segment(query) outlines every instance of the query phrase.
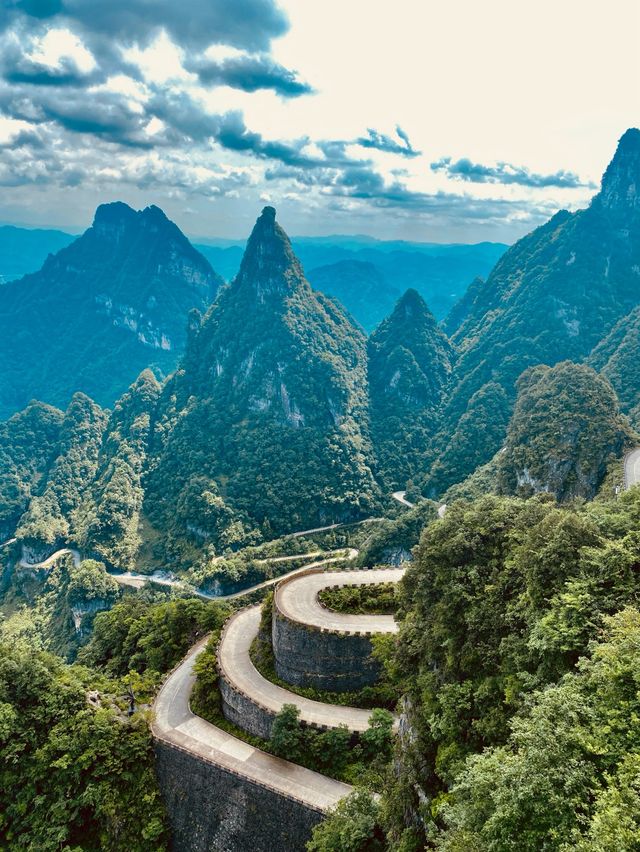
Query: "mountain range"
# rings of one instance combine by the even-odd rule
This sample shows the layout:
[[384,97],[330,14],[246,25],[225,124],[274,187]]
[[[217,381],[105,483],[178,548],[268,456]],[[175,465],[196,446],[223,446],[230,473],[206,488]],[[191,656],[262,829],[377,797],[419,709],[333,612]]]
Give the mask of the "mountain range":
[[[90,231],[45,263],[44,270],[0,289],[6,311],[33,309],[30,341],[59,321],[64,337],[75,334],[78,382],[74,395],[64,396],[63,373],[55,374],[56,348],[41,345],[28,364],[40,363],[44,402],[33,403],[3,423],[0,438],[0,527],[35,550],[69,539],[120,568],[141,562],[186,566],[206,561],[216,554],[298,529],[361,518],[380,511],[384,494],[410,486],[411,493],[437,497],[493,461],[492,486],[513,493],[548,488],[560,499],[595,495],[614,459],[636,436],[617,404],[634,419],[640,398],[637,366],[640,293],[640,222],[636,187],[640,185],[640,131],[625,133],[589,208],[575,213],[562,212],[507,251],[485,282],[477,278],[444,324],[439,324],[419,292],[409,288],[369,338],[336,299],[312,288],[273,208],[265,207],[249,239],[238,274],[226,285],[162,212],[153,207],[138,213],[123,205],[100,207]],[[140,373],[122,397],[115,384],[125,382],[124,362],[129,370],[139,363]],[[86,393],[93,372],[104,376],[97,393]],[[163,323],[160,306],[174,305],[172,325]],[[33,294],[50,300],[45,322]],[[66,300],[62,309],[47,282],[54,281]],[[584,419],[600,422],[595,436],[583,428]],[[108,283],[115,297],[107,303],[100,297]],[[51,408],[51,388],[66,404]],[[74,299],[79,317],[69,322],[69,305]],[[336,261],[358,278],[351,261]],[[4,340],[9,365],[16,354]]]

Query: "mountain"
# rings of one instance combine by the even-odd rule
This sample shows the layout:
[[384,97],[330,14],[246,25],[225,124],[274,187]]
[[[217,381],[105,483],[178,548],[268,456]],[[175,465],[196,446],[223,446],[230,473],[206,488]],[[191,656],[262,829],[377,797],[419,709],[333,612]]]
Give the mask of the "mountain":
[[150,370],[145,370],[114,407],[104,432],[96,465],[96,472],[81,508],[76,514],[76,540],[83,550],[90,551],[109,564],[125,568],[133,568],[141,541],[140,529],[140,512],[144,493],[142,483],[154,422],[155,411],[160,395],[161,387]]
[[398,301],[393,311],[372,334],[368,342],[370,397],[371,401],[371,430],[381,478],[389,488],[402,487],[421,470],[427,446],[435,430],[438,409],[449,380],[451,370],[452,348],[418,291],[410,289]]
[[400,295],[399,291],[389,283],[385,275],[373,263],[354,260],[344,260],[336,263],[314,268],[308,271],[308,279],[314,288],[330,296],[335,297],[360,324],[366,332],[370,332],[389,314]]
[[194,312],[186,352],[177,372],[164,388],[158,407],[144,507],[145,515],[158,530],[168,531],[167,549],[175,555],[190,547],[233,545],[272,530],[278,533],[359,517],[371,510],[376,491],[369,464],[370,451],[367,430],[366,349],[365,338],[334,301],[310,288],[286,235],[276,222],[274,208],[266,207],[259,218],[249,240],[238,276],[220,294],[202,321]]
[[629,412],[640,404],[640,305],[629,314],[622,317],[609,333],[595,348],[589,357],[588,362],[591,366],[598,370],[610,381],[616,392],[624,411]]
[[37,493],[38,482],[45,476],[56,455],[64,414],[56,408],[33,401],[23,410],[0,424],[0,540],[12,535],[22,515],[28,507],[31,497]]
[[29,229],[6,225],[0,227],[0,284],[10,281],[36,271],[43,265],[49,254],[54,254],[71,243],[76,237],[61,231],[48,229]]
[[[499,243],[455,244],[414,243],[401,241],[386,241],[363,237],[334,237],[292,237],[293,248],[314,287],[331,295],[339,295],[334,291],[338,286],[341,290],[339,297],[363,326],[368,330],[386,315],[399,295],[409,288],[414,288],[424,297],[438,320],[443,319],[464,294],[470,281],[479,276],[487,276],[508,246]],[[196,247],[228,281],[237,274],[242,256],[241,243],[231,244],[206,245],[198,243]],[[384,310],[375,314],[377,321],[355,307],[359,301],[365,275],[372,280],[374,275],[394,291]],[[370,268],[360,276],[355,274],[346,276],[347,266],[334,269],[337,277],[333,280],[328,269],[324,271],[322,280],[315,274],[318,268],[347,263],[369,264],[375,268],[375,274]]]
[[45,475],[40,477],[26,513],[21,519],[16,535],[27,547],[35,548],[35,555],[40,559],[43,547],[45,557],[53,549],[77,538],[75,527],[75,513],[81,504],[88,486],[95,474],[102,437],[107,418],[106,413],[83,393],[75,393],[61,421],[55,454]]
[[98,207],[92,227],[67,247],[47,259],[40,271],[0,287],[0,359],[4,366],[0,381],[0,417],[6,417],[33,398],[65,408],[74,391],[83,391],[104,407],[112,404],[143,369],[150,366],[162,375],[174,369],[183,351],[189,310],[194,307],[204,309],[209,305],[221,281],[206,260],[192,246],[176,226],[155,206],[137,212],[121,202]]
[[609,383],[588,366],[575,364],[566,361],[552,367],[538,366],[525,371],[517,383],[518,394],[514,412],[508,427],[506,445],[498,460],[498,484],[501,492],[526,496],[543,491],[553,493],[557,500],[564,501],[578,497],[592,499],[596,494],[611,461],[620,457],[625,446],[633,446],[636,439],[625,418],[621,416],[616,395]]
[[[464,318],[452,337],[458,351],[451,391],[444,408],[445,429],[439,440],[440,449],[446,447],[474,395],[489,382],[502,386],[511,406],[515,400],[517,379],[526,368],[540,363],[551,365],[563,360],[583,361],[617,322],[631,313],[640,300],[640,130],[630,129],[621,139],[614,157],[602,178],[602,187],[587,209],[572,213],[564,211],[508,249],[484,284],[474,284],[473,302],[465,306]],[[444,486],[463,479],[471,470],[471,461],[461,457],[458,468]],[[487,461],[500,447],[504,435],[497,435],[481,461]]]

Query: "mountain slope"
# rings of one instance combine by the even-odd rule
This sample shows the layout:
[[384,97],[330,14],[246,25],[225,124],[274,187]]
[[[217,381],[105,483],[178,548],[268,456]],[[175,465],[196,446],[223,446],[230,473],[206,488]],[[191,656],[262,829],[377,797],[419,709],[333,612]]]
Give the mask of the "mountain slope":
[[542,491],[552,492],[560,502],[579,497],[590,499],[594,497],[606,473],[608,462],[621,456],[625,445],[632,446],[636,439],[625,418],[621,416],[615,394],[610,384],[589,367],[563,361],[553,367],[540,366],[528,369],[518,380],[518,397],[507,432],[507,442],[498,462],[498,485],[503,493],[525,496]]
[[[453,378],[453,387],[444,411],[446,429],[440,439],[440,446],[445,447],[474,394],[490,381],[500,384],[513,404],[516,380],[527,367],[542,363],[552,365],[562,360],[584,360],[611,327],[640,303],[640,131],[631,129],[621,138],[615,155],[602,180],[602,189],[588,208],[572,214],[563,211],[512,247],[500,260],[483,287],[478,286],[466,317],[453,337],[459,351]],[[459,481],[471,471],[463,459],[453,476]],[[493,447],[488,447],[486,461],[500,448],[501,436],[497,436]]]
[[6,417],[34,397],[65,408],[73,392],[82,390],[102,405],[111,405],[142,370],[149,366],[164,374],[173,370],[184,348],[188,310],[208,307],[220,282],[208,263],[158,208],[150,207],[138,213],[122,203],[99,206],[92,227],[69,246],[47,259],[41,271],[0,287],[0,358],[4,367],[0,380],[0,417]]
[[368,342],[371,424],[372,436],[378,460],[379,472],[384,483],[390,488],[403,486],[420,471],[428,444],[435,430],[437,411],[448,382],[451,369],[452,350],[448,340],[438,326],[422,297],[414,290],[409,289],[399,300],[390,316],[374,331]]
[[357,517],[370,509],[375,492],[368,457],[365,339],[335,302],[310,288],[284,231],[275,223],[275,211],[267,206],[259,218],[249,240],[238,276],[222,292],[202,322],[192,316],[192,332],[180,368],[164,389],[158,410],[155,445],[144,510],[157,527],[169,528],[171,536],[198,544],[231,544],[250,536],[259,526],[281,532]]
[[605,338],[598,344],[589,357],[588,363],[603,374],[611,383],[616,391],[623,409],[628,412],[640,403],[640,305],[627,316],[622,317]]
[[96,471],[98,455],[107,418],[106,413],[83,393],[75,393],[62,420],[55,456],[50,468],[38,484],[37,494],[32,498],[27,511],[21,519],[16,535],[24,543],[49,546],[66,543],[69,539],[74,540],[74,516]]

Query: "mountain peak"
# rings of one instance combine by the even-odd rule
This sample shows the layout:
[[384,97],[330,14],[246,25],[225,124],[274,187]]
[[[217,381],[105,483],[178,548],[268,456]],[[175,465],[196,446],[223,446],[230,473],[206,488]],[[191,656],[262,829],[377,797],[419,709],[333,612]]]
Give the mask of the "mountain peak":
[[124,202],[118,201],[99,205],[96,210],[93,223],[94,227],[119,225],[124,224],[132,220],[136,217],[136,211]]
[[263,303],[268,296],[284,296],[294,291],[304,280],[304,275],[300,264],[294,253],[288,236],[277,222],[275,208],[266,206],[257,220],[249,238],[237,278],[233,284],[237,287],[250,287],[254,289],[259,300]]
[[640,208],[640,130],[636,128],[629,128],[620,139],[614,156],[603,176],[601,192],[596,198],[604,208],[612,210],[627,210]]

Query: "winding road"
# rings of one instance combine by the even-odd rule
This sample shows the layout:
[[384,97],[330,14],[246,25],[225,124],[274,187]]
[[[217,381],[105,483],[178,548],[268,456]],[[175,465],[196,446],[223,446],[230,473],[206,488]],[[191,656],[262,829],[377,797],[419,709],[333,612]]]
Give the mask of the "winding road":
[[395,492],[390,496],[402,505],[409,508],[414,508],[415,504],[411,502],[406,499],[406,491],[403,490]]
[[[225,601],[234,600],[250,594],[261,589],[268,588],[278,583],[286,577],[290,577],[313,568],[354,558],[359,552],[352,548],[328,551],[324,560],[309,564],[227,595],[215,595],[201,591],[180,580],[169,577],[161,573],[147,575],[134,572],[112,573],[111,575],[118,583],[135,588],[139,588],[148,583],[153,583],[162,586],[180,588],[202,599],[214,601]],[[313,558],[323,554],[319,551],[269,559],[257,560],[258,564],[279,563],[300,559]]]
[[367,730],[371,710],[327,704],[305,698],[271,682],[261,675],[255,667],[250,657],[251,644],[258,634],[262,607],[258,605],[239,610],[228,622],[222,635],[218,651],[218,663],[225,680],[236,690],[250,697],[251,701],[274,714],[278,714],[285,704],[296,704],[300,710],[300,719],[305,723],[321,727],[335,727],[345,724],[353,733]]
[[22,558],[19,563],[20,567],[28,568],[39,569],[48,567],[59,558],[64,555],[69,554],[72,556],[74,564],[77,568],[81,560],[80,553],[76,550],[72,548],[61,548],[42,561],[37,563],[31,563]]
[[206,639],[195,646],[168,678],[159,693],[154,704],[155,718],[152,724],[152,732],[157,739],[175,746],[258,784],[321,811],[327,811],[353,790],[350,786],[269,754],[248,744],[195,715],[190,709],[189,700],[195,680],[193,665],[206,644]]
[[636,448],[625,456],[624,463],[624,487],[627,490],[636,485],[640,482],[640,448]]
[[386,583],[397,583],[403,577],[404,569],[400,568],[387,569],[328,571],[304,576],[279,585],[276,591],[276,602],[278,610],[291,620],[322,629],[347,633],[396,633],[398,626],[392,615],[359,615],[334,612],[324,607],[318,599],[319,592],[327,588],[337,586],[359,586]]

